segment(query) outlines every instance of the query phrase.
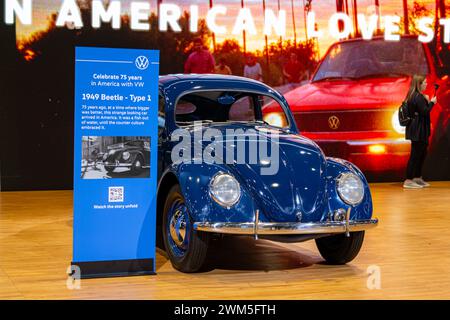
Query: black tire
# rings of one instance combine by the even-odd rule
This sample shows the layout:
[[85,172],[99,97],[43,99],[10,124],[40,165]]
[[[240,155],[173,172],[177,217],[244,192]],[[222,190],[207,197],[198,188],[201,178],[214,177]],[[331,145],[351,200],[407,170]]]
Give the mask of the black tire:
[[182,256],[175,254],[169,242],[169,237],[171,237],[168,230],[169,220],[170,219],[169,215],[174,203],[182,201],[184,204],[184,198],[181,192],[180,186],[177,184],[170,189],[164,206],[162,221],[162,230],[164,245],[168,256],[174,268],[180,271],[187,273],[197,272],[201,270],[206,259],[210,237],[208,233],[195,231],[192,227],[192,221],[189,217],[190,229],[189,227],[188,244],[185,252]]
[[105,170],[109,173],[113,172],[115,168],[116,167],[104,166]]
[[327,263],[335,265],[340,265],[345,264],[353,260],[358,254],[362,246],[365,232],[363,231],[356,232],[351,232],[349,238],[344,234],[340,234],[316,239],[316,244],[321,255],[325,259]]
[[[131,168],[131,172],[136,175],[142,172],[143,168],[142,169],[143,163],[143,159],[141,155],[137,155],[133,163]],[[139,166],[138,164],[139,162]]]

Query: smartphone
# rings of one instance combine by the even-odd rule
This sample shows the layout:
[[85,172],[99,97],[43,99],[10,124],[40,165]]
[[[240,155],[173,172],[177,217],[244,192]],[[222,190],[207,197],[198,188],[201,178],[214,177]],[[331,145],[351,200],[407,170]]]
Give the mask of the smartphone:
[[439,88],[439,84],[436,83],[434,84],[435,92],[434,94],[436,97],[437,91]]

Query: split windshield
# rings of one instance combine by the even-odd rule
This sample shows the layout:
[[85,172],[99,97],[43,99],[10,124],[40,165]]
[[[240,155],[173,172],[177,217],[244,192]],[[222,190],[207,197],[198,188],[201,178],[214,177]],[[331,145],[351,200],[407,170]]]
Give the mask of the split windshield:
[[423,46],[417,39],[411,38],[405,38],[397,42],[387,42],[383,40],[361,41],[352,41],[340,43],[333,46],[323,61],[314,77],[313,82],[324,80],[339,79],[357,79],[375,77],[387,77],[410,76],[416,74],[426,75],[428,72],[428,68]]

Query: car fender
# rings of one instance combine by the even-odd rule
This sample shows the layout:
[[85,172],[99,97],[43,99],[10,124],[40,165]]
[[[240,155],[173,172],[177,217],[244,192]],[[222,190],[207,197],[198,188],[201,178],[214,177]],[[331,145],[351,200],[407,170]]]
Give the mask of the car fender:
[[[327,185],[329,212],[332,213],[341,208],[346,210],[350,207],[352,207],[350,217],[353,220],[371,219],[373,210],[372,199],[370,189],[367,181],[363,173],[355,165],[348,161],[338,158],[327,157]],[[353,206],[348,205],[338,196],[336,180],[341,173],[349,172],[356,174],[362,181],[364,186],[364,197],[360,204]]]
[[[158,200],[159,208],[162,210],[166,198],[171,186],[176,183],[179,184],[191,217],[194,222],[248,222],[253,221],[255,212],[257,206],[253,200],[253,196],[249,192],[241,178],[230,166],[225,165],[204,163],[199,164],[185,162],[177,164],[173,163],[167,167],[161,176],[158,186]],[[240,201],[230,208],[223,207],[214,201],[210,195],[209,190],[209,186],[212,178],[219,172],[229,173],[235,177],[240,184],[241,191]],[[260,220],[265,220],[262,216]],[[162,214],[162,211],[158,213]]]

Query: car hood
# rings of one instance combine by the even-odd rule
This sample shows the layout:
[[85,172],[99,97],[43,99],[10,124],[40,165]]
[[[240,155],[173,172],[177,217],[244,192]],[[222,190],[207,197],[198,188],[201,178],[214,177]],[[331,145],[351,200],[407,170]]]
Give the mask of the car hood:
[[[312,141],[302,136],[264,125],[240,124],[226,123],[228,124],[214,124],[191,130],[195,140],[195,130],[198,138],[200,132],[204,135],[209,128],[218,130],[223,138],[216,140],[215,150],[223,150],[222,159],[225,164],[236,176],[245,190],[250,193],[258,206],[268,220],[275,221],[317,221],[322,215],[327,206],[326,193],[326,159],[320,148]],[[195,141],[201,145],[203,157],[212,143],[203,137]],[[252,149],[257,141],[268,147],[268,157],[261,155],[259,145],[257,150]],[[230,152],[235,155],[234,159],[238,161],[238,155],[246,154],[245,161],[230,162],[225,156]],[[245,130],[235,134],[236,139],[230,136],[230,130]],[[278,151],[272,152],[272,146],[278,147]],[[257,161],[250,161],[250,155],[255,157]],[[245,146],[244,152],[239,148]],[[274,162],[267,162],[268,158]]]
[[410,84],[410,77],[396,77],[394,78],[375,78],[356,80],[337,80],[313,82],[295,89],[285,94],[285,97],[289,104],[293,112],[329,110],[363,109],[368,108],[393,107],[397,108],[405,98]]

